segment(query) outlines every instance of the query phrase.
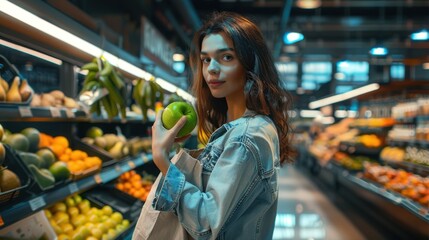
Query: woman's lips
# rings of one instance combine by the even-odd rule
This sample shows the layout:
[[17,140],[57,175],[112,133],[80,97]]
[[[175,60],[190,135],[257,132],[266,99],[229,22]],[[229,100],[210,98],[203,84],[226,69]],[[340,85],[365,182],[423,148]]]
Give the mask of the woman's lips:
[[223,84],[224,83],[226,82],[223,81],[210,81],[208,82],[209,86],[213,87],[217,87]]

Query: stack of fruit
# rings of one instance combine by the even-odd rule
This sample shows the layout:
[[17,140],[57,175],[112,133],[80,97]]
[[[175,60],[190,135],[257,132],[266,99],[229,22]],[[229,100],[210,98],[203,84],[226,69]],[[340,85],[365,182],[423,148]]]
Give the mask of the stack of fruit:
[[126,85],[124,81],[109,62],[102,57],[100,58],[94,58],[93,61],[82,66],[82,70],[89,70],[84,81],[81,94],[87,91],[96,91],[104,88],[108,91],[108,95],[104,96],[92,104],[90,108],[90,112],[100,116],[103,107],[106,112],[109,119],[112,119],[120,114],[122,119],[126,118]]
[[392,147],[388,146],[384,148],[383,149],[380,154],[380,158],[385,161],[398,162],[404,161],[405,155],[405,150],[402,148],[396,147]]
[[82,138],[82,142],[96,147],[104,151],[113,158],[117,160],[123,159],[125,157],[130,156],[134,156],[143,151],[149,151],[151,148],[151,139],[147,138],[143,138],[137,137],[129,140],[125,138],[122,134],[116,134],[110,133],[104,134],[103,130],[99,127],[93,126],[86,133],[86,137]]
[[368,179],[375,181],[383,185],[384,188],[397,192],[401,194],[406,197],[418,202],[427,208],[429,203],[429,177],[423,177],[406,171],[402,169],[394,169],[390,167],[386,166],[381,166],[377,164],[365,164],[365,170],[363,176]]
[[84,239],[88,240],[107,239],[115,239],[120,234],[128,228],[130,224],[129,220],[123,218],[122,214],[119,212],[114,212],[112,208],[107,205],[101,208],[101,209],[91,205],[90,201],[86,199],[82,199],[81,195],[74,195],[66,198],[64,202],[59,202],[44,211],[52,227],[58,236],[58,240],[73,239]]
[[70,172],[66,164],[58,161],[51,150],[47,148],[39,148],[40,140],[40,133],[37,129],[29,127],[22,130],[18,133],[12,133],[8,131],[3,140],[3,142],[15,150],[16,150],[20,158],[24,164],[29,170],[40,187],[42,189],[47,189],[55,185],[55,183],[68,179],[70,176]]
[[59,136],[53,137],[49,135],[44,133],[40,133],[41,138],[40,145],[42,147],[46,147],[52,150],[58,160],[66,164],[72,175],[72,178],[76,179],[89,174],[95,172],[101,168],[102,162],[100,158],[96,156],[89,156],[86,152],[79,150],[74,150],[70,148],[69,142],[67,138],[63,136]]
[[0,102],[20,103],[28,101],[33,94],[33,90],[29,84],[28,83],[26,79],[22,79],[22,80],[17,76],[13,79],[12,83],[9,87],[9,83],[0,76]]
[[143,121],[148,121],[148,110],[151,109],[155,111],[160,108],[162,108],[162,103],[164,99],[164,95],[161,87],[156,83],[154,79],[146,80],[140,78],[133,81],[136,83],[133,90],[133,98],[135,102],[140,108],[143,119]]
[[58,90],[54,90],[48,93],[38,94],[34,94],[34,95],[30,104],[30,106],[37,107],[58,107],[75,108],[79,108],[79,106],[77,102],[72,98],[66,96],[62,91]]
[[142,201],[146,201],[149,192],[152,187],[155,177],[149,174],[144,174],[143,177],[135,171],[131,169],[131,171],[124,173],[119,177],[115,186],[118,189],[132,196],[141,200]]
[[[0,143],[0,196],[2,192],[7,192],[15,189],[21,187],[21,182],[19,178],[9,167],[3,163],[5,163],[6,155],[6,150],[2,143]],[[0,140],[2,137],[3,133],[3,129],[1,125],[0,126]],[[1,198],[0,203],[2,199]]]

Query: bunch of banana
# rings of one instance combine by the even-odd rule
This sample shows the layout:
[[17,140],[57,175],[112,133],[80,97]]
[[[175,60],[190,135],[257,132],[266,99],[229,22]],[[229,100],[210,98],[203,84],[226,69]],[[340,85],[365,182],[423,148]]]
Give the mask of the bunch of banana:
[[83,84],[82,93],[86,91],[93,91],[104,88],[108,91],[107,95],[101,98],[90,106],[90,112],[101,116],[101,107],[104,107],[109,119],[112,119],[120,114],[122,119],[126,119],[126,85],[124,81],[109,62],[102,57],[99,58],[94,58],[91,62],[84,65],[81,69],[88,70],[88,74],[87,74]]
[[140,108],[143,116],[143,121],[147,121],[147,110],[150,109],[155,110],[156,102],[163,102],[164,98],[164,94],[161,87],[156,83],[154,79],[150,79],[149,81],[140,78],[136,80],[136,84],[134,87],[132,95],[136,103]]

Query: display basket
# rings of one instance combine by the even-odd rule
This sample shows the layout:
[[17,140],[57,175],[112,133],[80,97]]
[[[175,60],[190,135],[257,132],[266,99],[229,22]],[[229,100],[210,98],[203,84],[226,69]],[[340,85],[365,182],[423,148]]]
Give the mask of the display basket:
[[86,152],[90,155],[94,155],[98,157],[102,160],[102,167],[106,167],[118,162],[118,161],[113,158],[108,152],[98,147],[94,146],[93,146],[82,141],[78,137],[74,136],[73,137],[73,141],[76,147],[77,148]]
[[11,225],[5,228],[0,230],[0,239],[18,240],[32,240],[36,239],[53,240],[58,239],[48,220],[43,210],[42,210]]
[[31,183],[31,179],[29,177],[29,173],[25,167],[21,163],[18,159],[17,155],[8,145],[4,144],[3,145],[6,151],[6,157],[3,166],[12,171],[17,175],[21,182],[21,186],[17,188],[4,192],[0,192],[0,206],[6,205],[11,202],[11,201],[23,196],[27,192],[25,191]]
[[125,193],[114,188],[114,186],[108,185],[102,185],[94,189],[85,193],[85,197],[92,202],[101,207],[107,205],[111,206],[113,210],[120,212],[124,217],[125,219],[129,219],[131,221],[137,220],[139,216],[142,207],[144,203],[141,201]]
[[[9,85],[10,86],[15,76],[19,76],[21,80],[22,79],[23,79],[16,67],[11,64],[3,55],[0,55],[0,74],[1,76]],[[12,106],[10,107],[19,106],[29,106],[32,100],[34,93],[33,89],[30,96],[26,101],[22,102],[8,102],[0,101],[0,106],[4,107]]]
[[[42,186],[40,183],[28,167],[21,158],[19,154],[15,153],[15,156],[16,158],[26,170],[28,173],[28,177],[29,175],[32,180],[31,183],[28,188],[28,192],[29,191],[32,193],[37,194],[44,191],[55,188],[58,186],[60,186],[68,183],[69,181],[70,183],[70,178],[65,180],[57,181],[53,185],[46,187]],[[50,148],[45,148],[48,149]]]
[[71,173],[71,179],[74,181],[76,181],[89,176],[94,175],[100,172],[101,171],[101,167],[95,166],[93,167],[92,167],[76,173]]

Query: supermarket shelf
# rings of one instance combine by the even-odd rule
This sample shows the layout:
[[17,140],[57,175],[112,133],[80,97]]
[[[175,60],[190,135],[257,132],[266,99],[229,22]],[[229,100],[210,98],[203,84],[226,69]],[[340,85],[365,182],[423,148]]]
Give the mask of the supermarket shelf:
[[429,209],[428,209],[413,201],[397,193],[392,192],[385,189],[376,184],[367,181],[362,179],[355,174],[351,173],[337,164],[330,162],[325,167],[334,173],[339,179],[348,181],[348,182],[360,187],[371,193],[375,194],[381,197],[387,201],[395,205],[400,206],[405,209],[406,209],[416,216],[428,223],[429,223]]
[[152,160],[152,154],[143,154],[140,156],[132,159],[124,160],[108,167],[102,169],[100,173],[96,174],[68,184],[61,187],[50,190],[36,196],[34,196],[30,199],[22,201],[0,211],[0,229],[8,226],[40,210],[48,207],[72,194],[79,193],[87,190],[101,184],[106,183],[119,177],[121,174],[141,166]]
[[350,126],[351,128],[358,129],[360,134],[372,134],[387,135],[388,131],[392,128],[392,126],[382,127],[378,127],[360,126]]
[[387,143],[387,144],[391,146],[404,147],[411,146],[418,147],[422,148],[429,149],[429,141],[421,140],[399,140],[389,139]]
[[406,161],[395,162],[391,161],[384,161],[386,164],[395,168],[400,168],[418,175],[425,177],[429,176],[429,166],[427,166]]
[[351,154],[356,155],[361,155],[376,156],[378,157],[382,149],[382,147],[377,147],[373,148],[367,147],[360,143],[346,142],[342,141],[344,142],[340,142],[339,149],[340,151]]
[[55,121],[77,121],[88,118],[85,112],[80,110],[75,109],[52,107],[32,107],[25,105],[15,105],[17,106],[9,105],[4,105],[0,104],[0,110],[1,114],[0,121]]

